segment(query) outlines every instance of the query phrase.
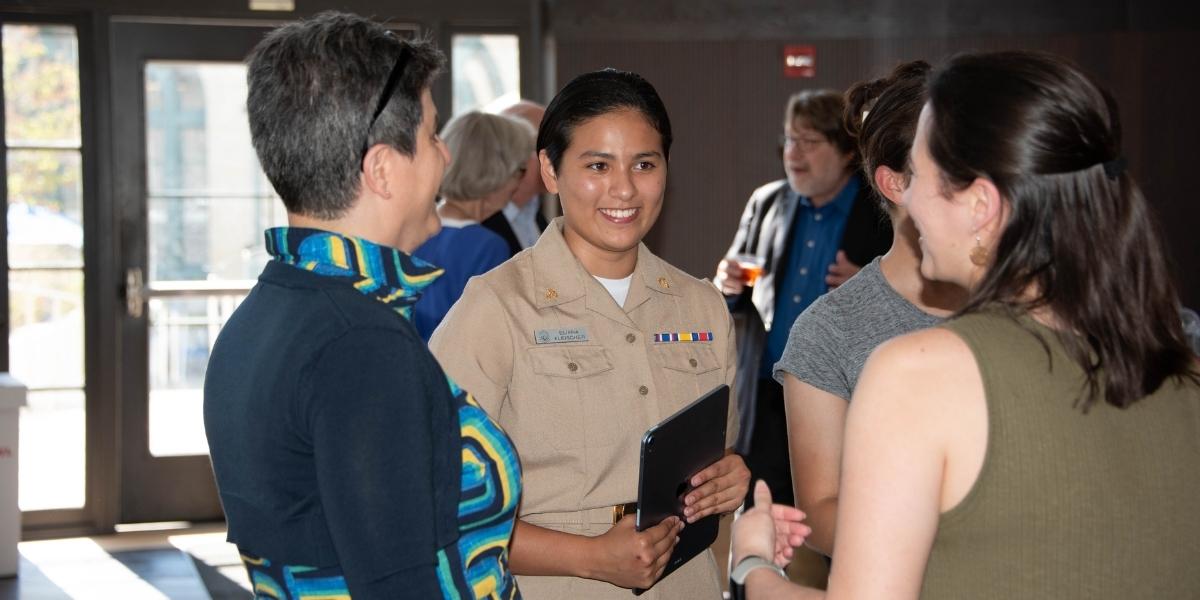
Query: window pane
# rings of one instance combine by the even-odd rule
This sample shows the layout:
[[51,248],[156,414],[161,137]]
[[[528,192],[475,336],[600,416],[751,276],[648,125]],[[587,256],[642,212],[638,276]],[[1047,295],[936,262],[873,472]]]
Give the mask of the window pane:
[[178,197],[150,197],[148,203],[148,232],[150,279],[156,281],[202,280],[209,281],[256,279],[268,259],[264,245],[263,231],[267,228],[286,224],[286,215],[282,203],[273,197],[248,198],[244,197],[212,198]]
[[519,100],[520,90],[518,36],[509,34],[459,34],[452,37],[452,65],[453,113],[457,115],[472,110],[495,112]]
[[146,96],[148,205],[149,281],[254,279],[267,258],[263,249],[263,229],[286,223],[285,211],[261,170],[251,143],[245,108],[246,89],[244,65],[239,63],[152,61],[146,65]]
[[80,153],[76,150],[24,150],[10,149],[7,156],[9,205],[7,211],[9,268],[48,267],[82,267],[83,261],[82,194]]
[[9,317],[9,371],[30,389],[27,406],[21,409],[19,463],[19,504],[22,511],[82,507],[85,501],[85,434],[83,248],[78,47],[75,29],[71,26],[6,24],[2,25],[7,183],[7,226]]
[[3,28],[4,85],[6,120],[6,138],[9,145],[31,144],[53,146],[80,147],[80,102],[78,68],[78,45],[74,28],[69,26],[6,24]]
[[[252,146],[246,112],[246,67],[240,63],[184,61],[149,61],[145,70],[146,110],[148,280],[152,286],[157,282],[196,283],[256,279],[268,257],[264,248],[263,229],[287,223],[285,210],[262,172]],[[208,451],[202,424],[202,385],[209,352],[218,332],[243,295],[218,295],[152,298],[149,303],[149,447],[153,456],[204,454]]]
[[238,63],[165,61],[148,61],[145,69],[148,190],[151,196],[176,195],[206,195],[250,197],[273,196],[274,192],[261,170],[251,142],[245,104],[247,94],[245,65]]
[[150,364],[149,446],[153,456],[206,454],[207,448],[203,425],[202,396],[204,374],[212,346],[221,328],[241,300],[242,296],[212,296],[199,298],[155,298],[149,302],[150,328],[149,352]]
[[49,271],[9,271],[10,330],[9,334],[10,370],[15,377],[32,389],[43,388],[82,387],[84,380],[84,339],[83,272],[79,270]]
[[28,396],[28,405],[20,410],[18,503],[21,511],[83,507],[85,499],[85,421],[84,394],[82,390],[62,390],[58,391],[31,391]]

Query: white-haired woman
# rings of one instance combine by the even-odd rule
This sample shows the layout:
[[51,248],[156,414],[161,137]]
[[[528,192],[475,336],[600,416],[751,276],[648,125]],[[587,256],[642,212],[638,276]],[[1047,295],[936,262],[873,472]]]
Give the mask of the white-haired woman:
[[504,238],[479,224],[503,208],[511,199],[527,168],[527,158],[533,153],[535,133],[529,123],[510,117],[473,111],[455,117],[443,128],[442,137],[454,159],[443,178],[440,190],[442,201],[437,208],[442,230],[415,251],[416,256],[444,269],[446,273],[427,289],[415,307],[414,321],[419,333],[427,341],[450,308],[457,300],[471,277],[485,273],[511,256]]

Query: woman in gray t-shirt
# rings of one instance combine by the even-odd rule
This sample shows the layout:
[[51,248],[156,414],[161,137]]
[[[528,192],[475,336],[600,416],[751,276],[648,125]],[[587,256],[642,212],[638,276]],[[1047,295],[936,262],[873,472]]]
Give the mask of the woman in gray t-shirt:
[[842,440],[848,401],[870,351],[888,339],[936,324],[963,304],[967,294],[961,287],[928,281],[921,277],[918,234],[900,199],[908,183],[908,155],[925,95],[925,76],[930,66],[923,61],[901,64],[888,78],[857,84],[848,92],[847,127],[857,137],[867,178],[879,195],[894,228],[894,241],[890,250],[839,287],[817,300],[794,322],[785,351],[774,369],[774,377],[784,386],[793,487],[797,506],[807,513],[812,532],[805,543],[822,554],[831,555],[838,498]]

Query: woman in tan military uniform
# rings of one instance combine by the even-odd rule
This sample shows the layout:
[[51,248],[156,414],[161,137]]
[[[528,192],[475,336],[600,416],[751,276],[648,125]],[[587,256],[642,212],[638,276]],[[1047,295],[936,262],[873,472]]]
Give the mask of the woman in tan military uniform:
[[[661,573],[683,524],[674,517],[642,532],[635,531],[633,515],[614,518],[616,508],[636,500],[640,437],[650,427],[718,385],[733,383],[736,364],[731,318],[720,292],[657,258],[640,242],[661,212],[671,135],[666,110],[652,86],[638,75],[609,69],[582,75],[566,85],[548,107],[538,137],[541,172],[548,189],[560,197],[565,216],[553,222],[535,245],[483,276],[474,278],[431,339],[430,347],[449,375],[471,392],[514,440],[523,464],[525,491],[509,557],[525,599],[630,598],[628,588],[648,586]],[[748,487],[749,473],[740,457],[731,453],[691,479],[696,489],[685,497],[687,521],[737,509]],[[710,551],[703,553],[653,587],[643,598],[720,598],[719,572]],[[736,409],[731,403],[727,439],[731,443],[737,434]]]

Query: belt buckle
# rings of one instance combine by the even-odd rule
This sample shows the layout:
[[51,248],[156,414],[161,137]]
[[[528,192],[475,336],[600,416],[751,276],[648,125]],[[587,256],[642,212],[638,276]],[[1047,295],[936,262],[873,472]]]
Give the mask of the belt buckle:
[[612,507],[613,515],[613,519],[612,521],[614,525],[620,521],[625,515],[636,515],[637,507],[636,501],[624,504],[616,505]]

